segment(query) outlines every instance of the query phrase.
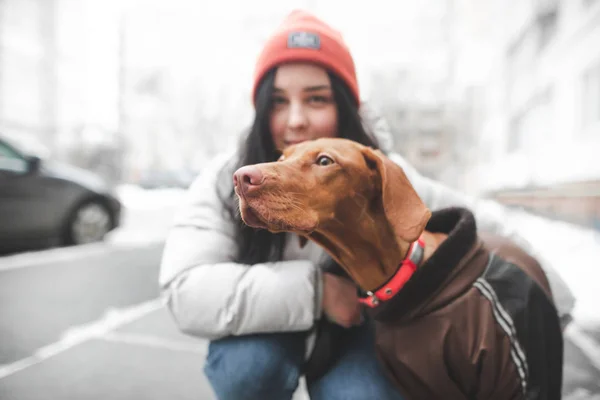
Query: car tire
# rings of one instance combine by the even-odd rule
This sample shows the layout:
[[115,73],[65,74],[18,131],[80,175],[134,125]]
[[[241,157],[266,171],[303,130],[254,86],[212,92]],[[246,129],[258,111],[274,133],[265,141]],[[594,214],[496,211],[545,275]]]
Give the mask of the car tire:
[[112,217],[110,212],[104,204],[96,200],[92,200],[79,204],[70,215],[65,226],[64,237],[64,245],[77,245],[97,242],[102,241],[107,233],[111,230],[112,224]]

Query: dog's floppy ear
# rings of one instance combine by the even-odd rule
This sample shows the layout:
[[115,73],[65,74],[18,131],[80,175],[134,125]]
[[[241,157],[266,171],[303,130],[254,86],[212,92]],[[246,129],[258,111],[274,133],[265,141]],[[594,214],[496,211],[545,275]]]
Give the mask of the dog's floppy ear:
[[365,147],[362,151],[366,162],[369,168],[375,170],[380,179],[380,184],[382,208],[389,223],[398,241],[411,243],[418,239],[431,215],[430,211],[421,200],[406,176],[403,169],[378,150]]

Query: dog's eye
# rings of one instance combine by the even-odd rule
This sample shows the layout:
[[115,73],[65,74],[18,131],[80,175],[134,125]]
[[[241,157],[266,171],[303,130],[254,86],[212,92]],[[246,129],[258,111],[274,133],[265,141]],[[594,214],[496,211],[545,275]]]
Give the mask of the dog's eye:
[[328,156],[322,155],[318,157],[316,161],[317,165],[322,166],[326,166],[330,165],[334,163],[333,159]]

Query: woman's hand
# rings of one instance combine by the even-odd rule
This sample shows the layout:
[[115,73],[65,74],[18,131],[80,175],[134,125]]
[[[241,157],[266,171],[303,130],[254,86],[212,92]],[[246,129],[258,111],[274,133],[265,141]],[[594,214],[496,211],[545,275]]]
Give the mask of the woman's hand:
[[348,279],[324,271],[323,276],[323,286],[322,307],[323,311],[329,319],[345,328],[361,324],[362,321],[361,308],[358,298],[356,285]]

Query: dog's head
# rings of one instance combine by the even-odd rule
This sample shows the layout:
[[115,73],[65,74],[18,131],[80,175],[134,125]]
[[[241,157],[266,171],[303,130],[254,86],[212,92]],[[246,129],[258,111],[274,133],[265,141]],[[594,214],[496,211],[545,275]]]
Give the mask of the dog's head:
[[417,239],[431,214],[418,196],[401,168],[380,152],[346,139],[328,138],[304,142],[285,149],[279,161],[242,167],[234,173],[235,191],[239,198],[241,215],[245,223],[254,227],[267,229],[273,232],[289,231],[308,236],[314,231],[341,225],[348,229],[357,229],[360,225],[360,220],[381,214],[398,240],[409,243]]

